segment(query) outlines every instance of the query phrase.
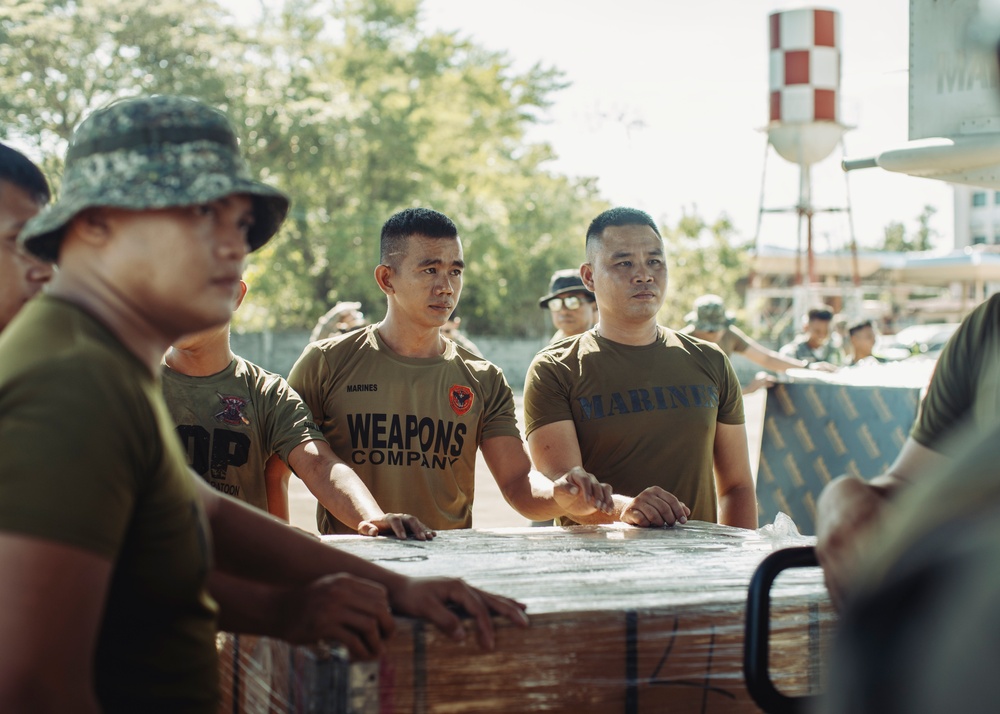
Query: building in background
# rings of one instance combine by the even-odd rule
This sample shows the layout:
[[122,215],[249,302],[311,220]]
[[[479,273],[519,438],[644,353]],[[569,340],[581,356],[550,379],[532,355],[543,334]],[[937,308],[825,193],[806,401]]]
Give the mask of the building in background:
[[996,246],[1000,245],[1000,191],[977,187],[954,184],[954,249],[959,250],[975,245]]

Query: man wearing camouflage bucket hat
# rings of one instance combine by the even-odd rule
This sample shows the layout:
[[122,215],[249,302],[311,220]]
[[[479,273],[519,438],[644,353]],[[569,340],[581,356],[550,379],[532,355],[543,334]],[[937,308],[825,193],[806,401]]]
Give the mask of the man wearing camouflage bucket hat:
[[[764,369],[776,372],[783,372],[793,368],[809,368],[824,371],[836,371],[835,366],[819,362],[811,363],[780,354],[763,346],[733,324],[734,316],[726,307],[722,297],[712,294],[707,294],[695,299],[694,309],[685,316],[686,326],[679,331],[700,339],[715,343],[730,357],[737,352]],[[742,393],[746,395],[754,392],[763,387],[773,385],[774,381],[766,372],[759,372],[751,382],[742,388]]]
[[527,621],[517,603],[476,591],[456,579],[410,579],[336,550],[216,492],[189,471],[162,398],[158,373],[162,353],[175,338],[228,321],[245,254],[270,240],[286,215],[288,199],[276,190],[251,179],[226,116],[195,100],[163,96],[119,101],[94,113],[76,129],[68,150],[61,197],[27,224],[17,240],[25,249],[60,264],[47,294],[31,301],[0,336],[0,598],[0,632],[0,711],[215,712],[217,695],[216,623],[225,629],[266,634],[300,642],[326,638],[344,643],[356,658],[377,656],[393,627],[392,612],[427,617],[455,639],[465,635],[461,623],[446,605],[453,602],[474,616],[483,646],[493,646],[490,609],[524,625]]

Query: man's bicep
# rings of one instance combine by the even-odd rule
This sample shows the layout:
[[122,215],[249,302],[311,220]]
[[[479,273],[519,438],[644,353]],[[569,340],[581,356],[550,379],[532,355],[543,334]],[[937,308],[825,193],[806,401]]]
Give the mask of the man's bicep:
[[542,473],[551,478],[560,476],[575,466],[582,466],[582,455],[574,422],[570,420],[563,420],[541,426],[531,432],[527,439],[531,458],[535,465]]
[[26,683],[36,685],[41,681],[58,682],[82,697],[92,696],[93,658],[106,599],[112,566],[111,561],[92,552],[57,542],[0,531],[0,602],[4,603],[0,612],[0,691],[5,696],[15,692],[25,684],[23,677],[33,678]]
[[530,434],[537,428],[552,423],[574,419],[570,392],[571,387],[559,379],[560,373],[556,366],[547,360],[537,357],[528,370],[524,390],[524,414],[526,431]]

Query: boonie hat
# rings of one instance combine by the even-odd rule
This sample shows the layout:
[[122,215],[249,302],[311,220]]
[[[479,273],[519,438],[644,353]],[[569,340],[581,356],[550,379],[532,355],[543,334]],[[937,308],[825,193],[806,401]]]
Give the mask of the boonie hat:
[[723,297],[712,294],[708,294],[695,299],[694,310],[688,313],[685,317],[687,324],[694,325],[695,330],[703,332],[714,332],[726,329],[734,320],[734,314],[726,310]]
[[361,310],[360,309],[363,303],[355,301],[342,301],[337,303],[326,313],[325,317],[332,319],[347,315],[352,312]]
[[580,275],[579,270],[571,269],[564,269],[554,272],[550,280],[549,293],[539,299],[539,306],[543,309],[547,307],[548,301],[563,294],[574,292],[583,292],[589,297],[590,301],[594,301],[594,294],[584,284]]
[[847,328],[849,336],[852,336],[859,331],[865,328],[872,328],[874,331],[874,322],[869,318],[860,318],[848,323],[848,328]]
[[209,203],[235,193],[249,194],[253,202],[255,221],[248,234],[251,251],[263,246],[276,232],[287,214],[290,199],[278,190],[251,178],[248,166],[240,154],[237,137],[225,114],[193,98],[167,95],[118,100],[94,112],[76,128],[68,146],[60,197],[27,223],[17,240],[31,254],[55,262],[67,223],[82,210],[97,206],[137,210],[149,210]]

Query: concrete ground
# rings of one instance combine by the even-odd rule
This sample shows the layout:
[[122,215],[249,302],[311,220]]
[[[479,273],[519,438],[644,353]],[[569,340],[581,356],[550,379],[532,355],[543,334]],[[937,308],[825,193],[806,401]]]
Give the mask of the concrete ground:
[[[477,460],[475,500],[473,510],[473,523],[476,528],[518,527],[527,525],[528,521],[506,503],[480,453]],[[290,480],[289,491],[290,518],[293,525],[309,532],[317,533],[315,516],[316,500],[300,480],[294,476]],[[764,408],[766,400],[766,389],[745,397],[745,406],[751,469],[756,480],[763,424]],[[523,433],[523,399],[518,393],[515,397],[518,421]]]

